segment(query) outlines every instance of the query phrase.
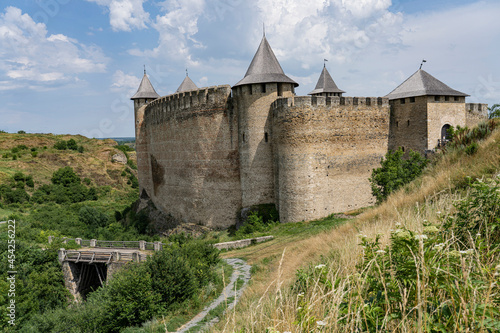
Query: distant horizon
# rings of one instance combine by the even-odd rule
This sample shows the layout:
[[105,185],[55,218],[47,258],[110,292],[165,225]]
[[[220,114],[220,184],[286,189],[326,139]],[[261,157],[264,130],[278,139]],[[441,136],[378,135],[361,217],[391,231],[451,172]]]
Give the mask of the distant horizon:
[[0,9],[0,101],[0,130],[14,133],[20,130],[35,133],[65,133],[97,138],[112,137],[132,137],[134,132],[133,102],[129,99],[137,90],[145,69],[160,97],[174,93],[187,74],[199,88],[227,84],[234,85],[244,77],[264,32],[285,74],[298,83],[297,96],[305,96],[314,88],[325,63],[339,89],[346,91],[346,96],[385,96],[415,72],[425,58],[423,69],[452,88],[470,95],[466,102],[494,104],[500,102],[500,64],[497,60],[500,47],[495,41],[500,39],[500,1],[492,0],[331,0],[305,2],[297,0],[219,1],[198,0],[194,1],[98,0],[71,1],[65,0],[38,1],[24,0],[4,0]]

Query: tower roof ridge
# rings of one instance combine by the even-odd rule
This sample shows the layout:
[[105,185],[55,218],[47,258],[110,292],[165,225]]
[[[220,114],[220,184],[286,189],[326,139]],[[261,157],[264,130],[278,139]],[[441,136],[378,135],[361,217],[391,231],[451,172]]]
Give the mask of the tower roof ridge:
[[291,83],[298,87],[298,84],[287,76],[285,74],[265,36],[263,36],[261,42],[243,79],[238,82],[234,87],[247,84],[263,83],[274,82]]
[[455,90],[425,71],[421,69],[419,69],[391,92],[385,96],[391,100],[401,98],[421,96],[434,95],[463,96],[469,96],[468,94]]
[[149,79],[145,73],[137,91],[131,98],[132,100],[142,98],[146,98],[148,99],[153,98],[155,99],[161,97],[156,92],[154,88]]
[[326,68],[326,64],[324,66],[317,83],[315,89],[308,94],[310,95],[317,94],[325,92],[326,93],[344,93],[346,92],[338,88],[330,74]]
[[176,91],[177,93],[186,91],[197,90],[198,88],[194,82],[186,75],[186,76],[181,84]]

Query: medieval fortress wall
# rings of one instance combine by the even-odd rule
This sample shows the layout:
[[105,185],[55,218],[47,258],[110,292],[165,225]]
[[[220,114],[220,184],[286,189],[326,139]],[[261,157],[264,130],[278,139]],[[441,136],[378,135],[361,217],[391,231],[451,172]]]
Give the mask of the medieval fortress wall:
[[234,222],[238,208],[241,204],[241,193],[238,158],[238,144],[237,119],[228,103],[231,92],[231,87],[226,85],[179,93],[160,98],[147,104],[141,130],[142,140],[138,140],[138,167],[141,192],[143,188],[157,207],[182,222],[200,223],[214,227],[228,227],[228,221]]
[[388,151],[401,147],[406,153],[410,149],[424,153],[449,139],[447,129],[452,126],[472,127],[487,118],[487,104],[465,104],[466,94],[451,88],[428,73],[421,68],[385,97],[342,97],[343,91],[338,88],[325,66],[313,91],[307,96],[295,96],[296,82],[285,75],[269,44],[264,36],[244,78],[233,86],[225,85],[199,89],[187,75],[175,94],[159,97],[145,73],[137,92],[133,97],[136,126],[136,144],[140,192],[142,197],[149,197],[158,208],[179,222],[197,223],[216,228],[226,228],[236,223],[242,209],[261,204],[274,204],[279,211],[281,222],[293,222],[320,218],[331,214],[368,206],[374,203],[369,178],[373,169],[379,167],[381,159]]

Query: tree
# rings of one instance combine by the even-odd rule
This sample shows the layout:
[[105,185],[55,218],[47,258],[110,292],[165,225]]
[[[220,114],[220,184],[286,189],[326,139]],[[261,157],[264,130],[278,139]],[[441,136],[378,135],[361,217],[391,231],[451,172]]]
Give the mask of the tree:
[[490,119],[496,118],[500,118],[500,104],[494,104],[494,105],[488,108],[489,118]]
[[422,156],[417,152],[410,150],[409,157],[408,159],[403,159],[404,153],[400,147],[397,151],[389,151],[381,161],[381,167],[373,170],[370,180],[372,193],[376,198],[378,204],[387,198],[389,194],[410,182],[421,174],[428,162],[426,158]]
[[80,184],[81,180],[80,178],[74,171],[71,167],[67,166],[59,169],[60,170],[55,171],[51,180],[53,184],[58,185],[62,185],[66,187],[68,187],[73,184]]
[[71,150],[77,150],[78,148],[78,146],[75,140],[73,139],[69,139],[67,142],[67,148]]
[[109,219],[107,215],[93,207],[83,206],[79,212],[79,221],[87,224],[90,228],[96,229],[99,227],[105,227],[108,223]]

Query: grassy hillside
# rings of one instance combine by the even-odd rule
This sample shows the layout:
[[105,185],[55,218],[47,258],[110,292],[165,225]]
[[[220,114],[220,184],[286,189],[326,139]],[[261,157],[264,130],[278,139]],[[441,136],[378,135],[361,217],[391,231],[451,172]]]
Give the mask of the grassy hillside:
[[[91,139],[82,136],[42,134],[20,134],[0,133],[0,183],[4,182],[16,172],[21,171],[27,174],[34,174],[35,184],[44,184],[49,183],[53,173],[58,169],[65,166],[72,166],[81,178],[90,178],[95,185],[100,186],[110,185],[117,190],[124,190],[126,186],[126,178],[120,177],[125,165],[118,163],[113,163],[111,159],[113,155],[121,152],[115,148],[117,142],[110,139],[103,140]],[[54,146],[58,141],[74,139],[78,145],[84,148],[83,153],[71,149],[61,150],[55,149]],[[135,152],[129,152],[129,157],[135,164]],[[24,146],[28,149],[15,149]]]
[[[500,281],[499,239],[494,228],[499,219],[500,185],[487,179],[496,176],[500,169],[500,131],[496,130],[473,151],[465,146],[449,149],[446,154],[437,154],[422,176],[390,196],[385,202],[332,229],[307,237],[278,237],[271,242],[226,253],[226,257],[242,257],[255,267],[252,282],[235,311],[228,314],[213,328],[213,332],[327,332],[378,331],[403,332],[496,331],[500,329],[500,299],[497,292]],[[484,182],[473,182],[481,177]],[[490,221],[490,227],[483,221]]]

